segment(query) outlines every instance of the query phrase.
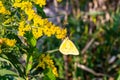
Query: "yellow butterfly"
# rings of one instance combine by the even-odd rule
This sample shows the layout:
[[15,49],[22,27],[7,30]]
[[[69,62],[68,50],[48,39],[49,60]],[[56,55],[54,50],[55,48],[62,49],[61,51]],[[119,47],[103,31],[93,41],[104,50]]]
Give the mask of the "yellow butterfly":
[[67,37],[66,37],[61,44],[59,50],[62,54],[67,55],[79,55],[79,51],[78,50],[72,41]]

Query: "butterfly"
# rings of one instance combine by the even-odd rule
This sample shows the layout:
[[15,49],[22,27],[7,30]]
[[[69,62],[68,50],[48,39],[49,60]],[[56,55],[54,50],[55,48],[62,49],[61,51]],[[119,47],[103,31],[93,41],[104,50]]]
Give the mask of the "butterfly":
[[67,37],[66,37],[61,44],[59,50],[62,54],[67,55],[79,55],[79,51],[78,50],[72,41]]

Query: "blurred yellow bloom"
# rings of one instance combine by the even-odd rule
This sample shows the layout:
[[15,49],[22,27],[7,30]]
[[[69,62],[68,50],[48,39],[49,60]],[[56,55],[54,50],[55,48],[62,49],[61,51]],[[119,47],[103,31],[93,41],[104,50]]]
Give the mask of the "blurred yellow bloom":
[[42,17],[36,14],[35,13],[33,19],[34,25],[36,25],[43,26],[45,21],[45,19],[42,19]]
[[28,23],[26,26],[25,24],[24,31],[30,31],[31,29],[31,27]]
[[0,12],[1,14],[5,14],[10,15],[11,13],[7,10],[5,8],[3,4],[2,5],[2,1],[0,1]]
[[[27,2],[23,1],[20,3],[14,3],[14,5],[12,5],[16,8],[17,7],[21,8],[21,10],[25,11],[25,12],[27,16],[27,20],[32,22],[32,24],[28,26],[25,26],[29,24],[28,23],[24,21],[23,21],[19,23],[18,34],[20,36],[24,36],[25,31],[33,30],[32,31],[32,32],[35,38],[37,39],[42,36],[45,35],[49,37],[52,37],[50,36],[54,35],[59,39],[65,38],[66,36],[66,31],[67,33],[66,29],[63,29],[59,27],[54,25],[53,23],[48,21],[48,19],[44,19],[36,13],[34,9],[33,8],[32,3],[27,1],[25,1]],[[46,0],[35,0],[36,5],[37,4],[41,4],[42,5],[46,4]],[[32,25],[32,29],[31,27]]]
[[92,16],[91,19],[96,25],[97,20],[96,17]]
[[55,67],[52,68],[53,73],[57,78],[58,76],[57,68]]
[[20,21],[22,22],[19,22],[18,34],[19,36],[23,36],[25,32],[26,31],[30,31],[31,30],[31,26],[30,25],[25,23],[25,21]]
[[43,29],[40,27],[36,27],[38,28],[32,28],[32,32],[35,38],[37,39],[43,35]]
[[57,2],[62,2],[62,0],[57,0]]
[[65,29],[61,29],[60,27],[56,27],[56,35],[55,33],[56,38],[61,39],[65,38],[67,33],[67,30]]
[[13,4],[13,7],[17,8],[18,6],[20,8],[22,4],[21,4],[17,2]]
[[34,17],[35,14],[33,9],[28,9],[30,8],[26,9],[25,8],[25,12],[28,16],[28,21],[31,21]]
[[19,30],[18,35],[20,36],[24,36],[25,32],[21,30]]
[[2,38],[3,42],[7,45],[11,47],[13,47],[15,45],[16,41],[15,39]]
[[22,0],[15,0],[16,3],[20,2]]
[[16,7],[21,8],[21,10],[31,9],[32,7],[32,3],[28,1],[23,1],[21,2],[17,2],[13,4],[13,7],[18,8]]
[[51,59],[49,55],[42,54],[39,59],[39,63],[37,67],[42,67],[43,69],[47,68],[51,68],[53,73],[57,78],[58,76],[57,69],[54,64],[53,60]]
[[6,42],[7,45],[13,47],[15,45],[16,41],[15,39],[11,40],[8,39]]
[[24,33],[25,21],[20,21],[22,22],[19,22],[18,34],[19,36],[23,36],[25,32]]
[[46,5],[46,0],[34,0],[34,4],[35,3],[37,4],[41,7]]
[[0,45],[3,44],[3,41],[0,37]]

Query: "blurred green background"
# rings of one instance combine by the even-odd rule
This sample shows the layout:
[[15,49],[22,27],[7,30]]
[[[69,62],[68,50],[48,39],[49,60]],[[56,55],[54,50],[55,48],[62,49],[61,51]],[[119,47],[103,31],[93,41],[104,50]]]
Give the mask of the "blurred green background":
[[[46,14],[50,16],[55,15],[55,20],[53,16],[52,18],[54,19],[49,19],[54,23],[63,27],[63,28],[67,28],[69,37],[75,44],[79,50],[80,54],[79,56],[64,56],[55,52],[54,54],[50,54],[52,55],[58,69],[59,73],[59,80],[120,80],[120,1],[118,0],[63,0],[59,3],[55,3],[54,0],[48,0],[48,5],[46,5],[45,10]],[[46,45],[47,50],[51,50],[56,48],[57,46],[58,48],[61,43],[61,41],[54,40],[54,38],[50,38],[50,39],[47,38],[46,42],[43,43]],[[47,46],[52,45],[49,47]],[[53,4],[52,6],[50,5]]]

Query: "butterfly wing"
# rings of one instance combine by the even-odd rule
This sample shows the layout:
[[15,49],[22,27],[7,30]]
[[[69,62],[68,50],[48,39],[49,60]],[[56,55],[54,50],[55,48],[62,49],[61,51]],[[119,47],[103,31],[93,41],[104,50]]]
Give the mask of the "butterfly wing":
[[65,38],[60,46],[59,50],[62,54],[66,55],[70,55],[68,54],[73,55],[79,55],[79,52],[74,44],[71,40],[70,41],[68,37],[66,38]]

